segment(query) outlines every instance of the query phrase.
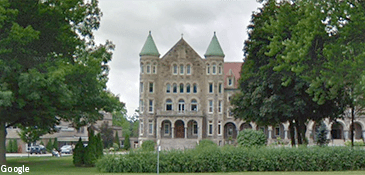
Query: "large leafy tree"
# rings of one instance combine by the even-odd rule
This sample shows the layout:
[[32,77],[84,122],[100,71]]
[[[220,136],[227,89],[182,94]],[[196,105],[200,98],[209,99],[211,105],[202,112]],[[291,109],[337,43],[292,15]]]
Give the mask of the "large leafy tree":
[[284,1],[278,3],[274,0],[267,0],[259,11],[252,16],[252,24],[248,26],[249,32],[249,38],[245,43],[244,49],[246,58],[242,68],[240,81],[240,92],[233,98],[232,103],[235,107],[234,112],[236,116],[248,121],[253,121],[260,125],[270,125],[285,122],[289,122],[292,142],[294,145],[294,128],[297,132],[297,143],[301,144],[305,142],[306,123],[309,119],[317,121],[327,117],[336,118],[343,110],[342,106],[338,105],[337,101],[333,100],[326,101],[326,104],[319,104],[312,100],[312,95],[306,92],[310,85],[307,81],[290,70],[284,69],[276,69],[281,62],[278,58],[285,54],[284,45],[280,44],[293,37],[293,27],[299,26],[298,21],[305,16],[305,11],[299,6],[292,2]]
[[111,60],[111,50],[115,47],[111,42],[107,42],[103,45],[95,45],[93,41],[93,31],[99,28],[101,14],[97,0],[93,0],[86,2],[82,0],[70,0],[64,1],[54,0],[32,1],[1,0],[0,5],[0,115],[0,163],[5,165],[5,146],[6,128],[15,125],[20,125],[24,127],[33,126],[48,132],[53,132],[60,120],[70,121],[77,127],[91,123],[102,118],[101,110],[108,111],[119,110],[122,106],[118,98],[106,90],[106,86],[108,71],[107,63]]

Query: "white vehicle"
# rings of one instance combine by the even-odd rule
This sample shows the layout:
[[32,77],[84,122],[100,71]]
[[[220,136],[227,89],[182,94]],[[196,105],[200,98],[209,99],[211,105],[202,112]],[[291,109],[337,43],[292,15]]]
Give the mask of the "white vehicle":
[[61,153],[66,154],[71,154],[72,152],[72,146],[70,145],[65,145],[60,148],[61,152]]

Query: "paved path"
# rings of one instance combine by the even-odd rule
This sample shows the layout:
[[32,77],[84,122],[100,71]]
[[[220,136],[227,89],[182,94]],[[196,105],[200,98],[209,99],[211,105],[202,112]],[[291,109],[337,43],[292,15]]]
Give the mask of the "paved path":
[[[28,153],[6,153],[6,157],[28,157]],[[53,155],[50,153],[46,153],[48,154],[29,154],[30,157],[50,157]],[[70,156],[73,154],[62,154],[62,156]]]

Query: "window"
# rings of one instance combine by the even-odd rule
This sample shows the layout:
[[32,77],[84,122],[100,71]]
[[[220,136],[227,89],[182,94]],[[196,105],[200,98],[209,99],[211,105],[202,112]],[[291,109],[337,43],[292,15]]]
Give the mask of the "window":
[[233,134],[233,124],[229,123],[231,124],[228,124],[227,129],[228,133],[227,134],[228,136],[232,136]]
[[182,82],[180,85],[180,93],[184,93],[184,84]]
[[177,84],[174,83],[173,86],[173,93],[177,93]]
[[186,93],[190,93],[190,84],[187,84],[186,89]]
[[222,91],[222,87],[223,89],[222,83],[219,83],[219,92],[221,95]]
[[149,92],[152,93],[153,93],[154,85],[153,81],[152,83],[151,81],[149,84]]
[[191,66],[192,65],[188,64],[186,70],[187,68],[186,72],[188,76],[189,75],[191,74]]
[[213,134],[213,122],[211,121],[209,121],[208,130],[208,134],[211,135]]
[[228,78],[228,85],[231,86],[232,86],[233,83],[232,78]]
[[166,102],[166,111],[172,111],[173,110],[173,106],[172,101],[171,99],[167,99]]
[[156,74],[157,70],[157,65],[158,64],[154,63],[152,71],[153,74]]
[[219,100],[218,105],[218,112],[221,113],[222,113],[222,100]]
[[166,86],[166,93],[170,93],[171,91],[171,86],[172,85],[168,84]]
[[153,134],[153,120],[149,120],[149,134]]
[[212,69],[212,74],[216,74],[216,66],[217,65],[213,64]]
[[149,100],[149,112],[153,112],[153,100]]
[[181,64],[180,67],[180,73],[181,75],[184,74],[184,65]]
[[147,74],[151,73],[150,72],[150,68],[151,70],[150,66],[151,68],[150,64],[147,64],[146,71]]
[[232,108],[229,108],[227,112],[228,113],[228,117],[233,117],[233,115]]
[[210,66],[211,65],[207,64],[207,73],[209,76],[210,72]]
[[280,128],[281,127],[277,126],[275,128],[275,134],[276,136],[280,136]]
[[197,84],[194,83],[193,86],[193,93],[197,93]]
[[178,68],[176,64],[174,64],[173,67],[173,74],[175,74],[175,76],[178,72]]
[[194,121],[193,126],[193,135],[197,135],[198,133],[198,126],[196,121]]
[[209,83],[209,93],[213,93],[213,83]]
[[178,109],[179,113],[183,113],[185,110],[185,104],[184,100],[180,99],[179,101],[179,105]]
[[140,100],[140,112],[143,113],[144,109],[144,107],[143,100]]
[[143,64],[140,65],[141,72],[143,75],[144,72],[144,68]]
[[208,102],[209,106],[208,107],[208,111],[209,113],[213,113],[213,100],[209,100]]
[[198,111],[198,104],[196,100],[194,98],[191,102],[191,111]]
[[164,135],[169,135],[170,131],[170,123],[164,123]]
[[144,87],[143,82],[140,82],[140,92],[143,93],[143,91]]
[[218,68],[218,73],[221,74],[222,74],[222,64],[220,64]]
[[218,132],[217,130],[219,136],[220,134],[221,136],[222,131],[221,133],[221,121],[218,121]]
[[144,120],[140,119],[140,135],[143,135],[143,133],[144,129],[143,131],[144,127],[143,121]]

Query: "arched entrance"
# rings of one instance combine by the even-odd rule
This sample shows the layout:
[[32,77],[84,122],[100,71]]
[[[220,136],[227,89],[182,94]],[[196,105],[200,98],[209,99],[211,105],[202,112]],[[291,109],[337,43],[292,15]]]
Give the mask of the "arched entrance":
[[[362,139],[362,128],[360,124],[356,122],[354,124],[354,139],[358,139],[356,140]],[[350,127],[349,134],[350,132],[349,137],[350,140],[351,138],[352,133],[351,132],[352,126],[350,123]]]
[[190,120],[188,123],[187,138],[198,138],[198,123],[194,120]]
[[338,122],[334,122],[332,125],[331,133],[332,139],[343,139],[343,126]]
[[161,138],[172,138],[172,134],[171,123],[169,120],[164,120],[161,124],[161,130],[160,132]]
[[246,122],[246,123],[241,124],[240,128],[240,132],[241,131],[245,129],[252,129],[252,128],[251,124],[250,124]]
[[184,122],[181,120],[177,120],[175,123],[175,138],[183,138],[185,137],[185,133]]
[[[312,132],[310,136],[313,140],[314,141],[318,140],[317,139],[317,137],[321,124],[322,123],[318,123],[316,121],[313,125],[312,130]],[[322,124],[325,125],[325,123]],[[327,126],[326,127],[327,129]]]
[[229,122],[225,124],[224,127],[224,139],[233,140],[231,139],[236,139],[237,137],[237,130],[235,124],[231,122]]

